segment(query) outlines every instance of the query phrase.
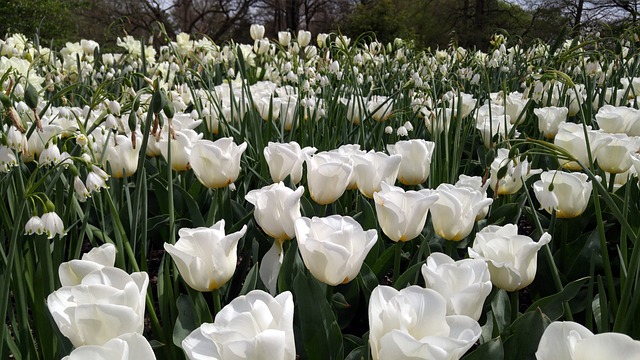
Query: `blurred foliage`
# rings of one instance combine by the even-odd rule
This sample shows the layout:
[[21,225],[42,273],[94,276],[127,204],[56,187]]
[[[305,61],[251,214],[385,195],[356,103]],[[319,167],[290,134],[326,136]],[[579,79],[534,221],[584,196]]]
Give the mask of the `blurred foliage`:
[[78,39],[83,34],[82,23],[76,16],[79,11],[89,5],[86,0],[12,0],[0,2],[0,34],[13,33],[21,33],[30,38],[37,37],[47,45],[51,45],[62,46],[67,41]]

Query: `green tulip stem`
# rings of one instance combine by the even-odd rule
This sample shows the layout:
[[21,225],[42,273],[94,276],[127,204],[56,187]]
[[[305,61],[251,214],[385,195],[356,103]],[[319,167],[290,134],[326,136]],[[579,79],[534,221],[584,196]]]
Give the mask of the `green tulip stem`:
[[614,193],[614,189],[616,174],[614,173],[610,173],[609,175],[608,192],[610,193]]
[[613,313],[616,313],[618,308],[618,299],[616,290],[613,279],[612,269],[608,253],[608,249],[604,227],[604,221],[602,215],[602,211],[601,207],[598,186],[593,186],[593,195],[595,210],[598,232],[600,243],[600,250],[602,257],[605,274],[608,296],[611,301],[611,309]]
[[403,242],[399,241],[395,244],[394,260],[393,277],[393,285],[395,286],[398,279],[400,275],[400,265],[402,248],[404,244]]
[[170,131],[167,135],[168,140],[167,145],[167,184],[168,188],[167,191],[168,197],[169,235],[169,244],[175,244],[176,241],[175,236],[175,214],[174,209],[173,186],[173,178],[171,146],[171,140],[172,142]]
[[[549,244],[545,244],[543,247],[543,252],[550,268],[553,281],[558,292],[561,292],[564,288],[564,287],[560,278],[559,271],[557,267]],[[534,214],[534,221],[537,229],[540,234],[544,234],[544,230],[537,215],[537,211],[535,211],[531,197],[529,191],[525,189],[525,193],[528,202],[532,209]],[[573,318],[571,309],[568,302],[563,302],[563,306],[564,314],[567,320],[571,321]],[[555,217],[555,210],[552,216],[551,220],[554,224],[552,225],[555,226],[555,222],[556,216]],[[552,227],[548,228],[552,230]]]
[[214,289],[216,290],[213,290],[211,294],[212,294],[214,305],[214,315],[213,313],[214,318],[219,313],[222,308],[221,303],[221,299],[220,290],[218,289]]
[[459,258],[457,251],[457,242],[455,241],[445,240],[446,252],[453,260],[458,260]]
[[510,296],[511,317],[511,322],[515,321],[518,318],[519,314],[519,290],[515,290],[509,294]]

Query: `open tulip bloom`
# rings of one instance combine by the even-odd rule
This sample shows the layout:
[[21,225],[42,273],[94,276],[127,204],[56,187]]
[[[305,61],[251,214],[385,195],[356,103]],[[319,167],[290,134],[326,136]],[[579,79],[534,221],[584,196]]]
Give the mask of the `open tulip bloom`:
[[289,143],[281,143],[269,142],[267,147],[264,148],[264,155],[269,168],[270,174],[274,183],[284,181],[287,176],[290,176],[292,183],[297,184],[302,179],[303,171],[303,163],[305,159],[314,154],[317,149],[313,147],[309,147],[301,148],[297,142],[293,141]]
[[481,315],[485,299],[490,294],[492,287],[489,270],[486,262],[480,259],[466,259],[455,261],[447,255],[442,253],[433,253],[427,258],[426,263],[422,265],[421,271],[425,281],[426,287],[434,290],[441,294],[447,302],[447,315],[466,315],[477,321]]
[[449,184],[440,184],[436,190],[439,196],[438,200],[431,206],[432,223],[435,231],[439,236],[447,240],[454,241],[460,241],[471,233],[477,217],[480,212],[494,201],[481,192],[462,185],[456,186]]
[[336,152],[323,152],[314,155],[306,160],[307,168],[307,185],[311,198],[317,203],[323,205],[332,203],[339,199],[344,193],[352,177],[352,173],[353,169],[347,156]]
[[378,221],[384,233],[394,242],[402,242],[411,240],[417,237],[423,230],[429,208],[432,204],[438,200],[439,196],[437,192],[429,189],[425,189],[418,191],[406,191],[399,187],[394,186],[381,182],[381,191],[374,192],[374,197],[377,216]]
[[540,179],[533,184],[534,193],[540,204],[540,208],[545,210],[551,215],[555,209],[557,218],[572,218],[580,216],[585,210],[591,196],[592,188],[592,184],[587,175],[583,173],[571,173],[553,170],[544,172],[540,175]]
[[79,285],[84,277],[93,271],[98,270],[104,267],[114,267],[116,256],[116,248],[113,244],[107,243],[99,247],[94,248],[89,252],[84,254],[81,259],[76,259],[61,263],[58,269],[59,278],[62,286],[68,286]]
[[377,240],[377,232],[373,229],[364,231],[359,223],[352,218],[347,216],[332,215],[324,218],[315,217],[311,218],[301,217],[294,222],[299,251],[306,266],[316,279],[333,286],[351,281],[358,275],[365,258]]
[[188,358],[193,360],[200,359],[222,360],[233,359],[259,359],[266,358],[274,360],[294,360],[296,356],[293,326],[294,305],[292,294],[288,291],[280,294],[274,298],[266,292],[259,290],[253,290],[246,295],[237,297],[216,314],[214,323],[205,323],[195,330],[182,341],[182,347]]
[[190,152],[189,159],[190,164],[196,176],[201,183],[209,188],[220,188],[225,187],[231,184],[238,178],[240,171],[240,163],[241,157],[247,147],[246,141],[239,145],[233,143],[233,138],[222,138],[213,142],[208,140],[201,140],[196,142],[193,146]]
[[102,345],[86,345],[79,347],[72,351],[70,355],[66,356],[61,360],[85,360],[89,359],[104,360],[110,359],[129,360],[155,360],[156,358],[152,348],[144,336],[137,333],[127,333],[119,336],[108,341]]
[[225,220],[220,220],[210,228],[202,227],[191,229],[185,228],[179,229],[179,239],[174,246],[166,242],[163,247],[170,254],[185,282],[193,289],[204,292],[218,289],[232,277],[236,267],[237,259],[237,244],[248,228],[245,224],[240,231],[226,235],[224,230]]
[[391,287],[385,286],[377,286],[371,294],[368,311],[370,328],[369,342],[374,360],[428,359],[457,360],[478,340],[481,334],[481,328],[477,321],[467,316],[461,315],[446,315],[447,304],[445,299],[436,291],[415,286],[410,286],[399,291]]
[[537,360],[592,360],[615,359],[640,360],[640,341],[635,340],[627,335],[619,333],[609,332],[602,333],[595,335],[585,327],[575,322],[568,321],[564,322],[553,322],[546,328],[540,340],[539,346],[535,354]]
[[130,275],[120,269],[112,267],[103,267],[84,276],[80,284],[72,286],[64,286],[49,295],[47,299],[47,306],[61,333],[68,338],[75,347],[86,345],[102,345],[111,339],[127,333],[142,333],[144,325],[144,319],[146,292],[149,281],[148,273],[142,272],[134,273]]
[[416,185],[424,183],[430,174],[431,160],[435,146],[434,142],[428,141],[421,139],[413,139],[409,140],[399,141],[394,144],[387,145],[387,149],[391,155],[398,154],[402,156],[398,176],[398,180],[405,185]]
[[470,258],[483,260],[487,262],[491,276],[491,282],[498,287],[508,291],[513,291],[524,288],[533,282],[537,269],[537,254],[540,249],[551,241],[551,235],[545,232],[537,242],[533,241],[530,237],[518,234],[518,227],[512,223],[504,226],[489,225],[477,233],[473,246],[468,251]]

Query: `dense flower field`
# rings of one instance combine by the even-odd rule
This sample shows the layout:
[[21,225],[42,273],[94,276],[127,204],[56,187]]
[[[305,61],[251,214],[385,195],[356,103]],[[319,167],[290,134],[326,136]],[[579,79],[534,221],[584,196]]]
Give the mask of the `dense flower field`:
[[451,45],[445,49],[419,51],[400,39],[386,45],[367,37],[352,40],[339,34],[280,33],[277,40],[264,38],[264,27],[252,25],[253,44],[216,43],[182,34],[158,50],[130,36],[118,40],[119,53],[102,52],[98,43],[86,39],[57,50],[15,34],[0,41],[0,94],[3,129],[0,145],[0,312],[6,320],[0,330],[0,358],[31,359],[392,359],[640,359],[640,231],[638,173],[640,169],[640,39],[632,32],[618,38],[595,37],[526,47],[502,35],[493,36],[488,53]]

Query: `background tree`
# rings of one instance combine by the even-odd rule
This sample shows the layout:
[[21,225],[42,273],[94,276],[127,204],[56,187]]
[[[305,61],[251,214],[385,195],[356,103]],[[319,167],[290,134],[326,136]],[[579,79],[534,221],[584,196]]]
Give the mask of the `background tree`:
[[80,23],[75,22],[77,11],[88,6],[88,3],[84,0],[20,0],[18,1],[0,1],[0,36],[9,32],[14,33],[21,33],[29,38],[33,38],[37,35],[44,44],[50,45],[51,40],[57,46],[64,45],[64,42],[72,38],[76,38],[82,34],[82,27]]

